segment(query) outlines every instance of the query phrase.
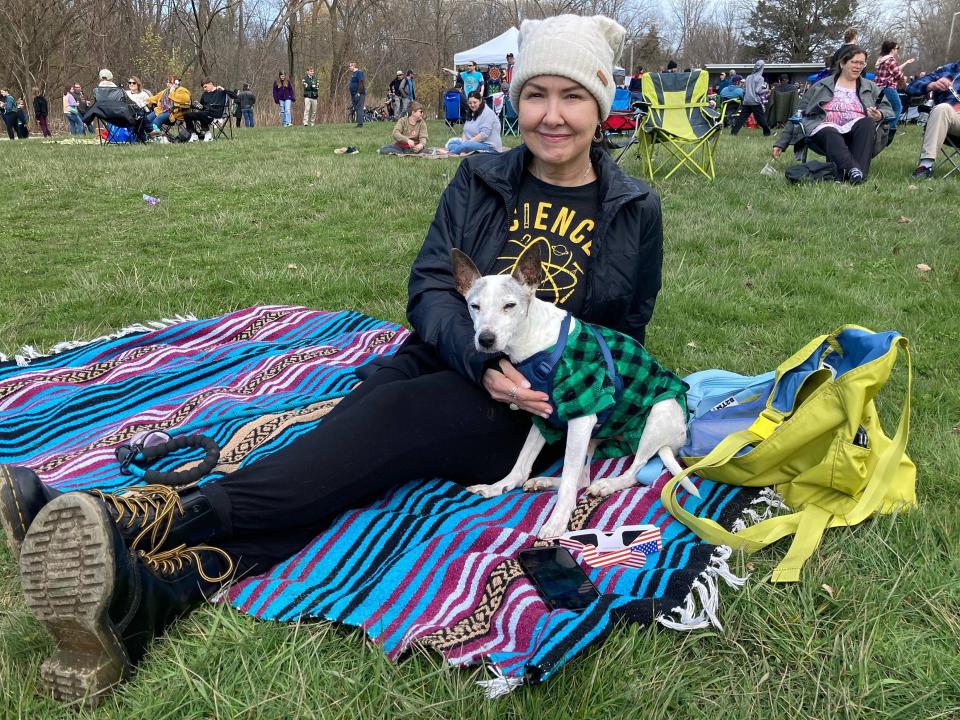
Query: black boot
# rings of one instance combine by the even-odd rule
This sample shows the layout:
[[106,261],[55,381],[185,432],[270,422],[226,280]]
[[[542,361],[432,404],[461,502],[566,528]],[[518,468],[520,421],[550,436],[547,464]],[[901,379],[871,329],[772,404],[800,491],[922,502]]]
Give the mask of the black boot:
[[206,496],[195,490],[182,495],[169,486],[159,485],[130,486],[118,494],[92,490],[86,492],[101,501],[116,524],[125,542],[133,549],[150,553],[163,548],[175,547],[183,544],[194,545],[210,541],[221,532],[221,524]]
[[33,520],[43,507],[54,498],[63,494],[43,484],[36,474],[29,468],[15,465],[0,465],[0,524],[3,528],[14,562],[18,561],[23,540]]
[[224,551],[207,546],[185,547],[147,553],[129,548],[103,503],[86,493],[69,493],[53,500],[40,511],[24,540],[20,562],[22,585],[27,604],[52,635],[56,646],[54,653],[41,667],[41,678],[56,698],[95,707],[102,695],[129,675],[143,656],[149,643],[176,619],[209,597],[232,575],[233,563]]

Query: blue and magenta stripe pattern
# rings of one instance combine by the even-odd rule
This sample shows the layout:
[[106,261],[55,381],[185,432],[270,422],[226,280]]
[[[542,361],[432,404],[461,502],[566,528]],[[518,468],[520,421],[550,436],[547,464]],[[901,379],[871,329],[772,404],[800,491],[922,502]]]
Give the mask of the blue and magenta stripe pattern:
[[[545,680],[589,645],[603,639],[619,621],[646,623],[682,604],[716,552],[670,516],[658,501],[665,475],[650,487],[637,486],[598,500],[581,493],[570,527],[610,530],[623,525],[651,524],[660,528],[661,549],[648,545],[644,566],[583,567],[602,595],[584,612],[550,611],[516,561],[518,550],[538,544],[536,532],[552,511],[555,494],[514,492],[484,500],[443,479],[422,479],[403,485],[371,505],[343,514],[301,551],[263,575],[244,579],[222,594],[223,601],[254,617],[284,621],[323,618],[363,629],[394,660],[413,647],[433,648],[453,664],[493,663],[506,677],[533,682]],[[325,407],[351,390],[363,365],[393,353],[408,333],[400,326],[353,312],[324,312],[289,306],[263,306],[102,340],[33,361],[25,367],[0,362],[0,462],[28,465],[46,482],[62,490],[92,488],[115,490],[131,483],[114,458],[116,447],[144,429],[203,432],[223,447],[220,464],[206,482],[280,449],[321,422]],[[731,526],[757,493],[699,479],[700,499],[682,492],[679,496],[687,510]],[[156,462],[154,470],[181,470],[200,458],[187,452]],[[595,462],[594,478],[621,474],[630,458]]]

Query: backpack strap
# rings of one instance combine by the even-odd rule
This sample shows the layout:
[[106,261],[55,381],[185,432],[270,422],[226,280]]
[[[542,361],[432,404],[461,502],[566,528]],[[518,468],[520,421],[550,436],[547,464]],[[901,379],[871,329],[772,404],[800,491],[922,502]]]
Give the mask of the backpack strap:
[[[772,582],[794,582],[798,580],[802,567],[818,546],[826,527],[858,524],[882,507],[885,492],[892,482],[904,455],[909,434],[910,399],[912,388],[912,367],[907,338],[899,336],[889,350],[902,349],[906,360],[907,385],[897,430],[887,449],[880,454],[873,473],[856,505],[851,511],[840,516],[811,504],[798,512],[768,519],[733,534],[713,520],[696,516],[684,509],[675,494],[679,483],[691,475],[707,469],[719,467],[730,461],[745,447],[763,440],[770,436],[782,420],[769,415],[769,408],[762,413],[750,428],[727,436],[709,454],[668,481],[661,492],[661,501],[670,513],[707,542],[717,545],[725,545],[750,553],[757,551],[790,534],[796,535],[790,548],[773,573]],[[744,486],[766,486],[762,481],[747,481]]]

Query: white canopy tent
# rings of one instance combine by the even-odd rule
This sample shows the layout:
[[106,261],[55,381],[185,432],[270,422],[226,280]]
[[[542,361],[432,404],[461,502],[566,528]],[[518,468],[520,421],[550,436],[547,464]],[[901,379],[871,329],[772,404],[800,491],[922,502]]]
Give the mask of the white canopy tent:
[[[506,56],[508,52],[518,56],[518,42],[519,30],[515,27],[511,27],[500,35],[474,48],[456,53],[454,57],[454,67],[464,65],[472,61],[476,62],[480,65],[489,65],[493,64],[502,65],[506,64]],[[624,67],[614,66],[614,75],[624,75]]]
[[506,63],[506,57],[507,53],[517,54],[519,30],[515,27],[511,27],[500,35],[474,48],[456,53],[454,57],[454,67],[474,61],[481,65],[497,64],[502,65]]

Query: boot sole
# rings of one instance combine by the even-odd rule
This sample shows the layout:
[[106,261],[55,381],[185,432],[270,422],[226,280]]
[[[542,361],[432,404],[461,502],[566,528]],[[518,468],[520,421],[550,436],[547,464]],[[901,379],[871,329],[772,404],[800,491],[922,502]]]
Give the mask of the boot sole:
[[115,582],[115,561],[110,520],[96,500],[82,493],[72,493],[54,499],[38,514],[24,540],[20,560],[21,581],[27,604],[53,637],[56,647],[54,654],[41,665],[41,678],[56,699],[93,708],[99,703],[101,697],[130,673],[132,667],[126,652],[112,629],[108,613]]
[[19,561],[23,541],[28,529],[24,512],[16,495],[10,470],[7,465],[0,465],[0,525],[3,529],[12,556],[15,563]]

